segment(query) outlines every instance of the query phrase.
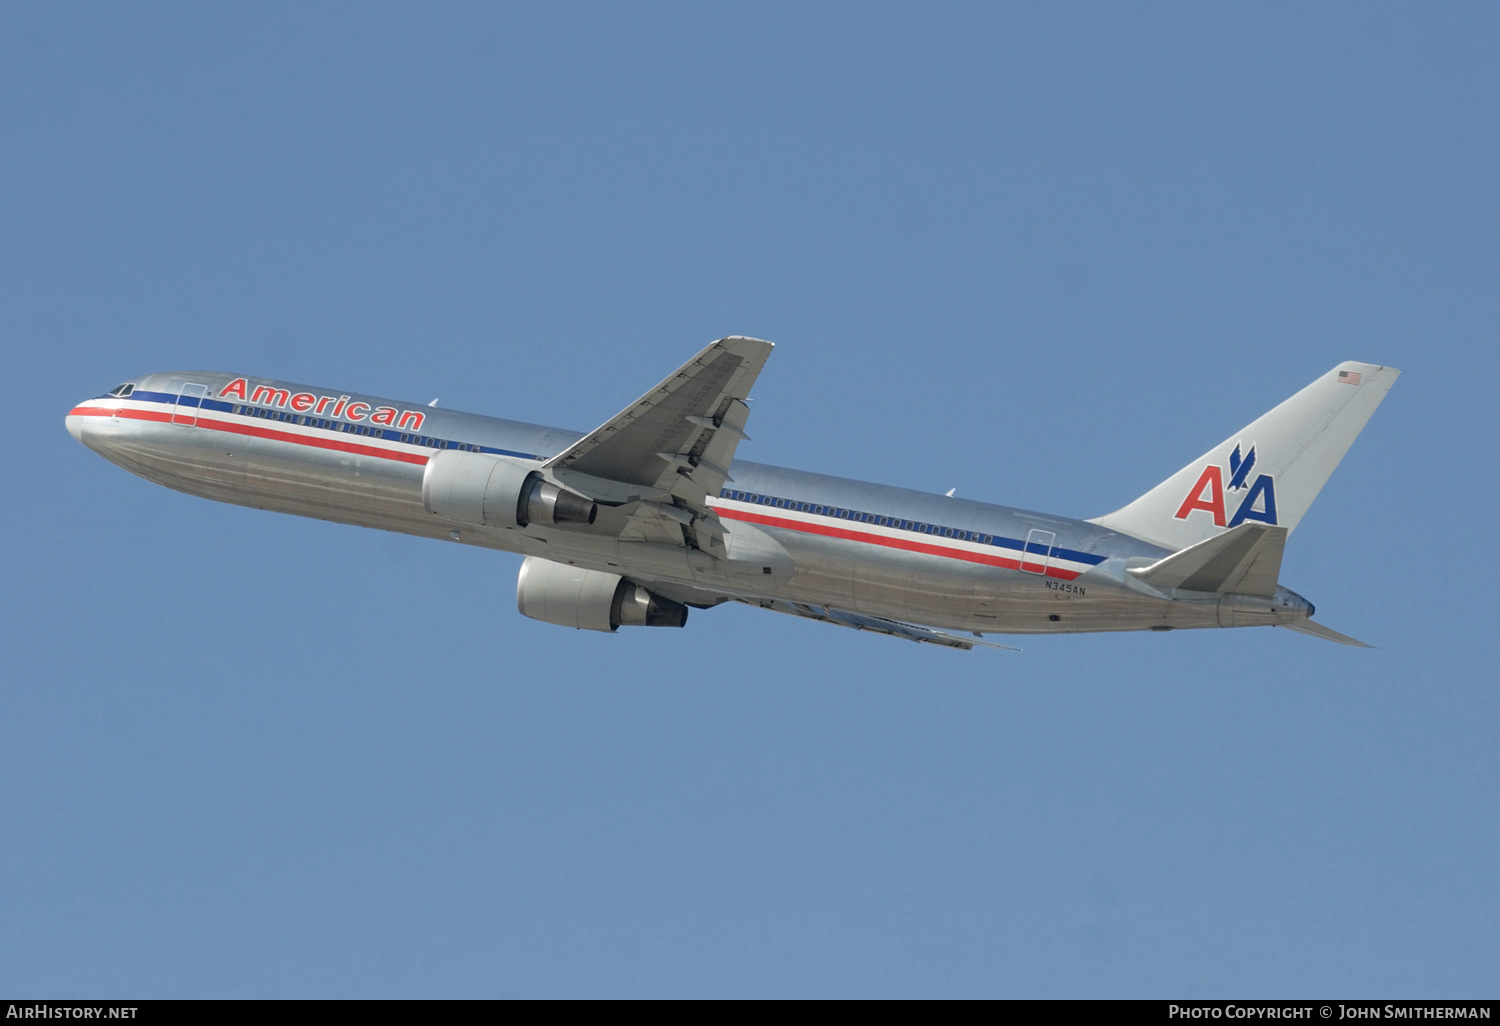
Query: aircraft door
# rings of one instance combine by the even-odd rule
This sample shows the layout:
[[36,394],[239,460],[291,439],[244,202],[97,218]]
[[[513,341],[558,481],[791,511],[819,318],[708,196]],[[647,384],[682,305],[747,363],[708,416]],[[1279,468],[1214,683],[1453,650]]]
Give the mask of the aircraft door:
[[1036,574],[1045,574],[1056,536],[1055,532],[1038,529],[1031,529],[1028,534],[1020,562],[1020,570]]
[[186,383],[181,386],[181,390],[174,407],[171,423],[195,427],[203,399],[208,396],[208,387],[202,384]]

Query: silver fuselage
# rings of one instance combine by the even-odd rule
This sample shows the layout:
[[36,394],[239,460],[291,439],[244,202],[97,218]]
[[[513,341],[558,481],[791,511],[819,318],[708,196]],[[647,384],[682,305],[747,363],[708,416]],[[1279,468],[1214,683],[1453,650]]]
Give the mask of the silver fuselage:
[[[130,472],[171,488],[218,501],[540,557],[665,585],[678,600],[706,607],[729,598],[804,603],[941,628],[984,633],[1047,633],[1267,625],[1305,620],[1313,607],[1285,587],[1269,598],[1158,590],[1125,572],[1167,556],[1167,549],[1079,520],[736,460],[730,481],[711,505],[729,529],[730,561],[683,546],[624,540],[607,509],[592,527],[490,527],[458,526],[426,512],[422,495],[423,468],[434,451],[463,448],[543,462],[575,443],[584,433],[265,379],[247,381],[270,394],[260,402],[221,393],[235,377],[220,372],[158,373],[134,379],[130,396],[89,399],[68,413],[67,427],[80,441]],[[755,565],[754,575],[727,568]]]

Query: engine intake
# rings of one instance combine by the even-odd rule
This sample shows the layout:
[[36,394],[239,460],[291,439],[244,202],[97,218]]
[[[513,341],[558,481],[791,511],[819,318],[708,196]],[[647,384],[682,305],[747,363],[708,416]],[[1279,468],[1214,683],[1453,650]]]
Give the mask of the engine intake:
[[522,564],[517,583],[517,607],[527,617],[563,626],[613,633],[619,626],[685,626],[688,613],[686,606],[653,594],[645,588],[618,575],[558,563],[530,555]]
[[452,522],[479,526],[522,527],[535,523],[544,526],[588,525],[596,521],[598,506],[593,500],[545,480],[531,465],[506,457],[448,449],[430,457],[423,476],[423,504],[427,512]]

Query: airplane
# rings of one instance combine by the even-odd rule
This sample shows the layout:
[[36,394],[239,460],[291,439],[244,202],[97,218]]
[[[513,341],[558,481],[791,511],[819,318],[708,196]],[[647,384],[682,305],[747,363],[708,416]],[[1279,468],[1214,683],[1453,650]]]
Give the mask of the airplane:
[[734,335],[715,341],[618,414],[587,434],[365,395],[221,372],[164,372],[132,379],[69,410],[65,426],[84,445],[132,473],[176,490],[218,501],[521,554],[516,603],[524,616],[572,628],[612,632],[623,626],[685,626],[689,613],[732,601],[854,629],[958,649],[1009,648],[985,636],[1274,625],[1347,645],[1370,647],[1313,621],[1314,605],[1278,582],[1284,543],[1401,372],[1369,363],[1343,362],[1131,503],[1109,514],[1082,520],[749,462],[735,457],[747,434],[750,392],[774,346],[770,342]]

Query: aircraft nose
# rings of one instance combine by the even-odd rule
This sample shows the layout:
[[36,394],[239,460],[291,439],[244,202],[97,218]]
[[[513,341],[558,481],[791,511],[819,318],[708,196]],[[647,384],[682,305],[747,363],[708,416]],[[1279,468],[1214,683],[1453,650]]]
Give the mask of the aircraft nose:
[[78,442],[85,443],[85,430],[89,417],[83,414],[85,407],[80,405],[72,408],[65,418],[65,424],[68,431]]

